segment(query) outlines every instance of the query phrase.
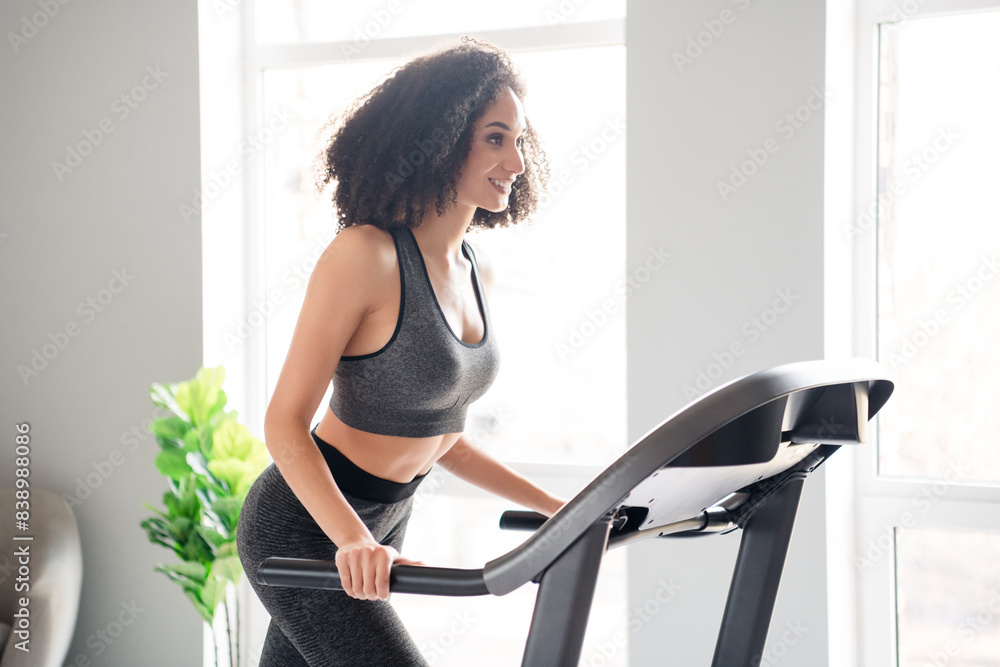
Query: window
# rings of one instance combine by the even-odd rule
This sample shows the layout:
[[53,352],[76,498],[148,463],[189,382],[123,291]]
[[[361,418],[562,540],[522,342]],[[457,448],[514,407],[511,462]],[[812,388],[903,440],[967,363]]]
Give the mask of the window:
[[878,356],[898,374],[899,388],[881,421],[879,469],[883,474],[916,477],[939,477],[961,462],[965,481],[1000,482],[1000,391],[993,379],[1000,375],[1000,348],[995,344],[1000,330],[1000,208],[995,197],[1000,171],[996,156],[1000,146],[1000,49],[994,37],[1000,33],[1000,11],[883,23],[880,31],[878,266]]
[[878,73],[867,97],[863,75],[858,84],[859,118],[869,118],[876,143],[867,145],[863,129],[857,143],[861,156],[873,156],[867,182],[858,192],[859,206],[851,231],[857,245],[859,278],[875,297],[872,311],[858,310],[860,338],[870,340],[870,353],[896,373],[896,393],[878,417],[877,449],[861,460],[856,572],[860,592],[862,665],[983,665],[1000,655],[1000,441],[999,390],[991,380],[1000,368],[1000,354],[994,342],[1000,333],[1000,284],[996,253],[1000,246],[999,207],[993,194],[1000,172],[994,156],[1000,148],[995,119],[1000,113],[1000,51],[994,38],[1000,28],[1000,11],[957,0],[939,4],[932,13],[919,2],[877,7],[863,2],[860,40],[875,39],[874,61],[863,60],[857,71]]
[[[359,95],[411,57],[471,32],[506,49],[523,73],[528,90],[524,109],[540,134],[551,164],[550,193],[537,217],[528,225],[471,233],[468,241],[491,257],[497,278],[489,304],[502,355],[501,371],[490,391],[470,409],[465,433],[476,443],[554,492],[570,497],[627,447],[625,399],[624,2],[541,4],[522,1],[499,9],[461,2],[289,2],[249,0],[240,4],[243,73],[239,109],[255,151],[240,174],[245,192],[239,250],[245,246],[245,290],[241,322],[249,333],[227,352],[238,377],[246,377],[248,415],[262,417],[282,365],[314,262],[333,237],[333,210],[329,194],[314,190],[314,162],[322,147],[320,130],[330,114]],[[439,598],[394,596],[394,603],[429,660],[436,665],[509,665],[521,655],[535,589],[527,587],[502,598]],[[526,535],[496,530],[497,516],[510,505],[435,470],[418,491],[405,552],[430,564],[476,567],[517,545]],[[625,649],[608,656],[597,647],[625,625],[624,554],[613,552],[606,558],[584,650],[584,664],[625,665]],[[249,590],[242,591],[252,610],[244,625],[247,664],[255,664],[267,617]],[[232,23],[228,11],[214,15],[202,7],[203,20]],[[206,234],[217,233],[216,248],[223,249],[222,220]],[[321,419],[331,395],[329,388],[312,423]],[[215,201],[216,214],[233,212]],[[203,37],[202,50],[215,47]],[[231,320],[219,326],[235,330]]]

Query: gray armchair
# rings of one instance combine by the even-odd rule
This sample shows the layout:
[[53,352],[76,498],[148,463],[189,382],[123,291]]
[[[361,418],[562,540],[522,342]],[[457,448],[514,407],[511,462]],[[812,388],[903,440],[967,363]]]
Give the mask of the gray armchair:
[[[70,507],[56,494],[36,488],[30,489],[30,530],[22,533],[15,528],[15,490],[11,488],[0,489],[0,667],[57,667],[64,662],[73,636],[79,607],[82,579],[82,554],[76,519]],[[19,600],[22,596],[28,598],[29,653],[16,647],[22,640],[14,614],[22,609]],[[34,537],[29,541],[14,541],[14,535]],[[26,591],[18,591],[16,585],[26,583],[31,587]],[[24,576],[19,569],[26,558],[28,571]],[[17,551],[25,546],[29,549],[27,558]]]

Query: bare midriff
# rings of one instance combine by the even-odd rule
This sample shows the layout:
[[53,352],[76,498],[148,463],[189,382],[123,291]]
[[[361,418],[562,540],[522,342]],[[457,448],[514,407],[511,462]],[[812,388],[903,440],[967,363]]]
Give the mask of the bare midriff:
[[416,476],[427,473],[435,462],[455,444],[462,433],[449,433],[427,437],[409,437],[381,435],[358,430],[342,422],[328,407],[324,416],[314,431],[323,440],[332,445],[359,467],[373,475],[388,480],[401,483],[412,481]]

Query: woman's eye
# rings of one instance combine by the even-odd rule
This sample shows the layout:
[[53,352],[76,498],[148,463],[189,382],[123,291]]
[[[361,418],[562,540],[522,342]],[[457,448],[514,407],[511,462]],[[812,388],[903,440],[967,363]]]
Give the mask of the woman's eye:
[[[503,139],[503,135],[499,134],[495,134],[488,137],[487,140],[488,142],[495,143],[495,145],[502,145]],[[523,147],[524,143],[524,137],[518,137],[515,141],[515,145],[519,148]]]

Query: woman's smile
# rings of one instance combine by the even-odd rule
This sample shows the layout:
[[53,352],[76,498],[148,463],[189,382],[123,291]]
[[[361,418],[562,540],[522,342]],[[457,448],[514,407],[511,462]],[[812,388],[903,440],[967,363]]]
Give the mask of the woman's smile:
[[511,190],[514,179],[508,179],[488,178],[489,182],[500,192],[505,195],[510,195]]

